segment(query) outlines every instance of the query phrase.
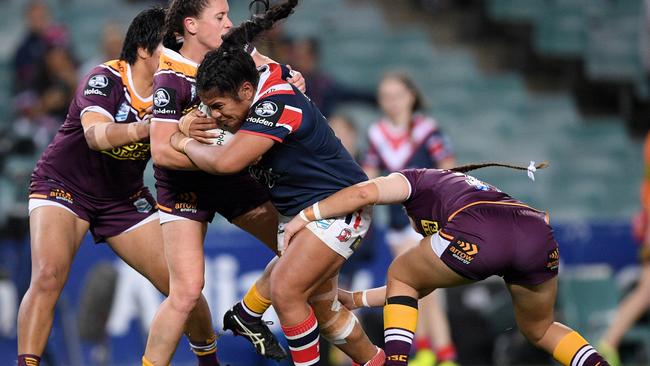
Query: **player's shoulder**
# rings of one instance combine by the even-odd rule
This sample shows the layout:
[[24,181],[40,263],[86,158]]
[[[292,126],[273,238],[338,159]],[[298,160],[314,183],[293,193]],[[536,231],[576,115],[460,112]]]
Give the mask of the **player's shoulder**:
[[169,76],[169,77],[184,78],[194,82],[198,69],[198,64],[184,57],[177,52],[168,48],[164,48],[160,56],[159,64],[159,68],[156,73],[156,77]]
[[111,61],[99,65],[90,70],[85,76],[82,82],[84,87],[79,91],[85,96],[94,96],[92,95],[107,97],[111,94],[114,89],[121,89],[123,85],[122,78],[119,67],[119,60]]

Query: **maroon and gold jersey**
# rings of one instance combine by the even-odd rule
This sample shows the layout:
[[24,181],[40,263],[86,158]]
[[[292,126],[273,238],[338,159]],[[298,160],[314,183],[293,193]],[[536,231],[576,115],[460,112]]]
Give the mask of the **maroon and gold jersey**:
[[96,67],[82,80],[69,107],[67,118],[50,144],[40,158],[32,175],[32,180],[42,180],[53,179],[80,194],[100,198],[122,198],[131,196],[143,187],[143,172],[150,157],[150,146],[148,141],[134,143],[103,151],[92,150],[88,147],[81,122],[81,115],[90,111],[102,114],[110,118],[114,123],[129,123],[144,120],[147,108],[151,106],[152,96],[140,96],[134,88],[130,65],[125,61],[113,60]]
[[[154,77],[154,101],[152,122],[177,123],[183,115],[199,105],[200,101],[196,88],[196,77],[199,65],[172,50],[165,48],[160,58],[159,68]],[[189,190],[214,187],[217,181],[224,179],[224,176],[213,175],[200,171],[174,170],[154,165],[155,177],[158,185],[172,186]]]
[[474,205],[487,203],[511,205],[528,207],[498,189],[471,176],[447,170],[433,169],[407,169],[398,172],[404,175],[410,184],[411,191],[409,197],[403,204],[409,217],[413,219],[416,229],[420,234],[427,236],[435,234],[442,228],[459,212],[466,208]]

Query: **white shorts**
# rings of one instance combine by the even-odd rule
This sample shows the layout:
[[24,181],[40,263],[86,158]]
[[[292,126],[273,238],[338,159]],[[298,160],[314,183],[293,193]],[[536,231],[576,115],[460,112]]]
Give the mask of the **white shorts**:
[[[367,206],[350,215],[316,221],[309,223],[306,227],[330,248],[338,254],[347,259],[352,255],[369,229],[372,219],[372,206]],[[278,229],[278,249],[281,253],[285,251],[284,244],[284,226],[294,217],[289,217],[280,215]]]

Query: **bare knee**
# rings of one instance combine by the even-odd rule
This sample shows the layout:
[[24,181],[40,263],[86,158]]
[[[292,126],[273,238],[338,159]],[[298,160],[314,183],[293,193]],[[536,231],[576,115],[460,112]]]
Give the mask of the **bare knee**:
[[277,311],[282,312],[292,308],[294,304],[307,301],[307,297],[304,291],[302,291],[292,284],[288,279],[290,277],[286,276],[276,268],[272,273],[270,278],[271,290],[271,299],[274,307]]
[[44,262],[46,263],[39,263],[34,269],[31,280],[30,289],[41,293],[58,293],[61,291],[65,284],[68,269],[63,265]]
[[203,279],[183,281],[183,283],[173,284],[169,296],[170,303],[179,312],[188,314],[193,310],[201,296],[201,292],[204,285]]
[[542,340],[547,333],[551,326],[553,322],[548,322],[544,321],[544,322],[531,323],[527,324],[519,324],[519,328],[521,332],[527,340],[536,346],[540,346]]

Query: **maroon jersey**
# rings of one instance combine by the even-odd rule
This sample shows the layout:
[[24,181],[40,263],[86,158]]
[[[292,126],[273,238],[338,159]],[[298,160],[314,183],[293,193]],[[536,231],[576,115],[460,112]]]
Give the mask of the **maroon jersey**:
[[410,196],[403,204],[408,214],[414,221],[416,229],[419,233],[425,236],[433,235],[446,225],[457,213],[466,208],[481,203],[499,203],[511,205],[527,206],[494,187],[475,178],[464,174],[447,170],[433,169],[407,169],[399,172],[409,181],[411,188]]
[[130,65],[123,61],[115,60],[95,67],[83,80],[78,88],[70,105],[66,120],[39,160],[32,175],[32,181],[49,179],[57,181],[77,193],[98,198],[122,198],[131,196],[143,187],[143,172],[150,157],[150,142],[138,142],[104,151],[94,151],[88,147],[81,122],[81,116],[88,111],[100,113],[109,117],[114,123],[129,123],[143,120],[147,109],[151,104],[152,96],[139,96],[133,86]]
[[[173,50],[165,48],[160,58],[159,69],[154,77],[154,101],[152,122],[178,123],[182,116],[199,105],[200,101],[196,89],[196,76],[198,69],[198,64],[184,57]],[[200,171],[186,171],[170,169],[154,165],[155,177],[158,183],[172,186],[179,185],[195,189],[197,184],[203,187],[211,187],[211,181],[219,177]]]
[[[198,69],[198,64],[184,57],[173,50],[165,48],[160,58],[159,68],[154,77],[153,122],[177,123],[182,116],[198,106],[200,102],[196,88],[196,76]],[[154,165],[155,177],[158,185],[181,188],[187,190],[202,189],[209,189],[217,186],[219,182],[223,180],[225,176],[214,175],[201,171],[174,170]],[[240,172],[234,176],[249,176],[248,172]]]

